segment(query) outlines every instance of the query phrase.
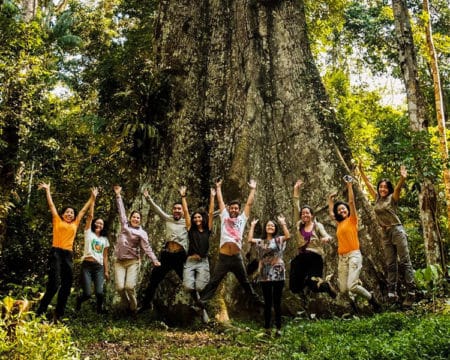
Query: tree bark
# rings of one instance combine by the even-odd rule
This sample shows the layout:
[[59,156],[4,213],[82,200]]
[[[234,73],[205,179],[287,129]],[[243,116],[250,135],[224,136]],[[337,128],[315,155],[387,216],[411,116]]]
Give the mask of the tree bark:
[[[223,187],[225,201],[238,198],[245,202],[248,193],[247,182],[251,176],[258,181],[256,198],[251,217],[258,217],[262,223],[280,213],[289,216],[292,212],[291,194],[295,179],[302,178],[305,184],[301,201],[316,208],[318,220],[325,224],[330,234],[335,235],[335,226],[327,216],[327,194],[337,189],[345,200],[343,177],[348,172],[351,155],[324,89],[310,50],[303,1],[233,1],[178,1],[162,0],[159,6],[155,37],[155,54],[158,71],[170,74],[173,85],[172,101],[173,109],[168,116],[168,130],[159,154],[158,166],[150,172],[148,180],[159,203],[168,205],[177,198],[176,187],[182,183],[187,184],[189,191],[188,201],[192,210],[199,204],[206,205],[210,187],[215,177],[221,175],[224,179]],[[358,188],[356,188],[357,204],[360,211],[360,239],[365,262],[362,278],[369,288],[379,292],[383,287],[380,235],[371,208]],[[229,312],[245,309],[239,287],[234,290],[234,282],[226,280],[222,294]],[[326,273],[337,273],[336,243],[327,248]],[[285,295],[287,307],[294,313],[299,309],[298,300],[286,290]],[[219,229],[217,225],[212,245],[212,272],[218,248]],[[288,264],[296,251],[296,246],[292,240],[284,260]],[[318,311],[325,313],[331,308],[322,306]],[[160,231],[160,227],[154,228],[154,236]],[[319,296],[317,304],[327,300]]]
[[[392,4],[394,16],[395,30],[398,45],[399,59],[407,94],[408,111],[412,130],[416,132],[427,132],[428,126],[428,122],[424,98],[419,82],[417,60],[416,52],[413,39],[409,14],[405,0],[393,0]],[[427,264],[440,264],[442,256],[439,244],[440,244],[437,220],[436,218],[437,200],[436,192],[431,179],[425,176],[423,169],[427,166],[419,158],[417,164],[417,168],[422,177],[419,198],[420,214],[426,253]],[[423,140],[419,147],[429,147],[429,144],[424,144]],[[420,136],[416,137],[426,139],[426,136]]]

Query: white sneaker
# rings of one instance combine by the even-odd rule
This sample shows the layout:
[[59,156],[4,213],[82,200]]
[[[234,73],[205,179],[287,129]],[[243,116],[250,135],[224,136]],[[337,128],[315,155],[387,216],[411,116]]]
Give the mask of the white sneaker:
[[209,317],[205,309],[203,309],[201,315],[202,322],[206,324],[207,323],[209,322]]

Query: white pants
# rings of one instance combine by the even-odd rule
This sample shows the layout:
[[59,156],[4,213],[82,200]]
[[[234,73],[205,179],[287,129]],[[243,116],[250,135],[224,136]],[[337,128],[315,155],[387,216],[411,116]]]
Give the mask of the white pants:
[[355,250],[345,254],[339,255],[338,270],[338,276],[339,286],[340,292],[349,292],[350,298],[354,299],[356,295],[360,295],[367,299],[371,299],[371,294],[362,286],[359,277],[362,267],[362,256],[360,250]]
[[119,294],[120,295],[123,306],[133,311],[137,310],[137,303],[136,294],[135,290],[137,282],[140,264],[139,259],[132,259],[128,260],[120,260],[116,261],[115,266],[115,287]]

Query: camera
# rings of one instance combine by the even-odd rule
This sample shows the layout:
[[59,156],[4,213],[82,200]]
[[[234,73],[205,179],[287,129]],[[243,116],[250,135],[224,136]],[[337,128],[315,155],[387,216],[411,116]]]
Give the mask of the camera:
[[353,180],[352,176],[348,175],[344,175],[343,178],[344,181],[347,182],[353,182]]

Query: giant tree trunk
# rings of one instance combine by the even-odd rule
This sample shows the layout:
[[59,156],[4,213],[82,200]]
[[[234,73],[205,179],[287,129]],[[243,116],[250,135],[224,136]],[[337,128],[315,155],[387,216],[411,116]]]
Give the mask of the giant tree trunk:
[[[176,197],[176,186],[185,182],[189,191],[188,200],[192,210],[199,204],[206,204],[210,186],[216,176],[222,175],[225,201],[237,198],[245,200],[248,193],[247,180],[253,176],[258,182],[256,198],[251,217],[258,217],[263,222],[283,212],[293,225],[290,215],[292,211],[291,194],[294,181],[300,177],[305,183],[301,201],[317,208],[317,216],[331,234],[335,233],[335,226],[328,218],[326,207],[327,194],[338,189],[342,198],[346,198],[342,176],[350,171],[347,166],[351,157],[342,132],[337,124],[310,50],[302,1],[239,1],[229,0],[179,1],[161,0],[156,29],[156,63],[159,71],[169,73],[173,82],[173,111],[169,115],[168,134],[161,149],[157,168],[149,174],[149,181],[159,203],[169,206]],[[367,287],[378,292],[383,285],[380,237],[369,205],[357,187],[357,205],[360,210],[361,246],[365,261],[362,278]],[[228,280],[221,293],[229,311],[242,310],[245,306],[235,294],[241,291],[239,287],[231,292],[234,282]],[[326,273],[337,272],[336,244],[327,248]],[[298,311],[298,300],[286,290],[285,303],[291,312]],[[212,270],[218,247],[218,226],[212,246]],[[297,250],[292,241],[284,260],[288,263]],[[316,310],[326,314],[330,307],[321,306]],[[316,304],[321,304],[328,299],[319,295]],[[155,236],[162,228],[153,226]]]
[[[418,75],[416,53],[412,33],[408,9],[405,0],[393,0],[392,3],[394,16],[395,30],[397,40],[399,55],[399,61],[403,76],[406,89],[409,116],[412,129],[417,132],[427,132],[428,122],[423,94],[420,87]],[[419,198],[420,214],[426,253],[427,264],[441,264],[441,252],[436,214],[437,208],[437,197],[432,181],[426,176],[422,175]],[[419,158],[417,164],[417,169],[420,174],[424,174],[426,166]],[[417,144],[418,148],[431,146],[425,141],[421,140],[421,144]],[[426,133],[425,136],[417,136],[416,139],[427,139]]]

